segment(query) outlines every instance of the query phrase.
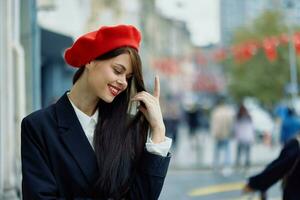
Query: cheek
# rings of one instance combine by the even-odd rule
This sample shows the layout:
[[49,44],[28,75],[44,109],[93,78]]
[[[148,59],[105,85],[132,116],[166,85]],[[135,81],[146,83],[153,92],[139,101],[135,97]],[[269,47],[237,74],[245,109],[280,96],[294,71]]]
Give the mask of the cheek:
[[107,70],[103,73],[106,75],[102,76],[101,75],[101,80],[107,84],[116,82],[118,80],[118,76],[112,71],[111,70]]
[[91,89],[95,94],[99,93],[99,90],[103,90],[104,86],[104,82],[103,77],[97,76],[97,74],[95,73],[93,74],[91,74],[88,78],[88,82],[89,86]]
[[107,84],[111,83],[115,81],[116,81],[117,77],[114,73],[109,67],[107,67],[99,68],[101,67],[97,68],[92,71],[90,71],[90,73],[88,77],[88,82],[89,86],[94,93],[98,96],[101,96],[106,94],[107,90]]

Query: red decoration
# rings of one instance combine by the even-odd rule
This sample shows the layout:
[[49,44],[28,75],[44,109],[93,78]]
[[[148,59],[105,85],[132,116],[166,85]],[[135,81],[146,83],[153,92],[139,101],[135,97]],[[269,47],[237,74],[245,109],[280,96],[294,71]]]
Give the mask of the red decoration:
[[274,37],[268,37],[270,38],[265,38],[263,42],[263,46],[267,59],[272,62],[276,60],[277,58],[277,53],[276,46],[278,45],[279,41]]
[[295,50],[297,55],[300,55],[300,32],[296,33],[294,35],[294,40]]
[[244,62],[249,60],[256,54],[258,47],[258,43],[253,41],[248,41],[250,42],[247,42],[237,45],[232,48],[232,51],[236,61],[239,62]]
[[[234,45],[227,49],[221,48],[215,50],[212,55],[215,62],[219,62],[224,60],[227,56],[228,52],[231,52],[234,58],[237,63],[242,63],[247,61],[251,59],[257,52],[261,48],[262,48],[266,56],[269,61],[273,62],[278,58],[277,47],[280,45],[287,45],[291,39],[287,33],[283,33],[276,36],[270,36],[265,38],[261,41],[257,41],[253,40],[252,41],[248,41]],[[293,36],[293,40],[297,56],[300,55],[300,32],[296,32]],[[206,58],[202,55],[197,55],[196,60],[198,64],[202,64],[206,63]]]
[[170,75],[178,74],[179,72],[179,63],[176,59],[172,58],[162,58],[154,60],[153,64],[155,68],[159,70],[161,72],[165,74]]

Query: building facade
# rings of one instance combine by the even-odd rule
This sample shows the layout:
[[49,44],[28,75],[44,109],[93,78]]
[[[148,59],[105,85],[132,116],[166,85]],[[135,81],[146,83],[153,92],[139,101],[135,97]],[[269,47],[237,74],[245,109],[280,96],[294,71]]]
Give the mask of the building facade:
[[39,33],[37,32],[36,13],[35,1],[31,0],[4,0],[0,2],[0,21],[1,25],[0,32],[0,118],[0,199],[19,199],[21,181],[20,146],[20,127],[21,121],[28,111],[39,106],[39,102],[34,98],[37,94],[28,89],[39,82],[33,69],[38,67],[38,57],[34,56],[38,49],[37,41]]

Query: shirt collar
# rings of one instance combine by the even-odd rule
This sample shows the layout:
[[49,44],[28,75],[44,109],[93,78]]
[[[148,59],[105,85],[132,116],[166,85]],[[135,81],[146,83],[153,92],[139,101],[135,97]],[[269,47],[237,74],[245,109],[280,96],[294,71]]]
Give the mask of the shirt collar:
[[79,121],[83,128],[83,129],[88,128],[91,123],[96,124],[98,121],[98,112],[99,114],[98,108],[92,116],[89,116],[83,112],[78,108],[76,106],[71,100],[68,96],[68,98],[69,100],[72,105],[73,108],[77,116]]

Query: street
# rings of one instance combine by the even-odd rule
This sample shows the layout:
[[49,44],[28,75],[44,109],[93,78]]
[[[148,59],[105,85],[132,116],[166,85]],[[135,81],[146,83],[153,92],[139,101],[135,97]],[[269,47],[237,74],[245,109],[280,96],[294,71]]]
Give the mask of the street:
[[[241,189],[244,185],[245,181],[245,176],[241,174],[235,173],[230,176],[226,177],[216,174],[209,170],[170,170],[166,178],[163,190],[159,199],[162,200],[224,200],[258,200],[258,194],[253,194],[253,196],[247,195],[242,195]],[[269,200],[277,200],[281,199],[280,184],[277,184],[268,191]],[[252,169],[246,174],[251,174],[256,172],[260,169]]]
[[[242,195],[241,190],[245,183],[247,178],[248,177],[261,171],[267,163],[276,158],[280,150],[280,146],[276,145],[272,147],[259,143],[253,144],[251,157],[252,167],[246,172],[241,172],[232,168],[232,174],[225,176],[212,171],[213,147],[214,142],[213,139],[208,132],[199,132],[197,138],[191,138],[188,134],[187,129],[183,124],[179,130],[177,149],[172,151],[172,157],[170,166],[160,198],[160,200],[188,200],[192,199],[207,200],[259,200],[258,194],[246,195]],[[281,199],[280,183],[276,183],[268,192],[268,200],[277,200]],[[235,146],[236,146],[234,139],[231,143],[231,158],[233,164],[236,152]]]

